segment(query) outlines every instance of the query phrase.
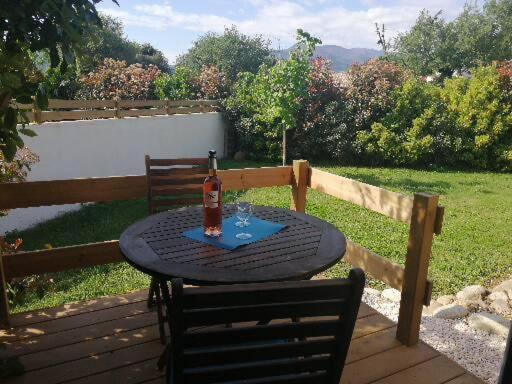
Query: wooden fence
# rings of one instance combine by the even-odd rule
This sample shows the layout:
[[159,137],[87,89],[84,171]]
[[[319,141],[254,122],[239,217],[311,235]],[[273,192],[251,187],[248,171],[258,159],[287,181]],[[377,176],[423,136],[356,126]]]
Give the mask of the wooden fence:
[[[444,209],[438,205],[438,196],[420,193],[410,197],[309,167],[308,161],[298,160],[291,166],[218,171],[225,191],[265,187],[290,185],[292,194],[291,208],[304,213],[306,207],[308,187],[350,202],[408,224],[409,230],[405,268],[382,257],[350,241],[344,259],[351,264],[364,269],[367,274],[401,291],[402,295],[397,332],[397,337],[403,344],[410,345],[418,343],[422,306],[429,303],[433,285],[427,277],[433,235],[440,233]],[[12,183],[0,184],[0,209],[8,209],[72,203],[99,202],[144,198],[146,194],[146,176],[121,176],[115,177]],[[117,240],[105,242],[34,251],[5,254],[0,258],[0,321],[6,327],[9,322],[9,311],[6,293],[6,282],[14,278],[122,261]]]
[[32,122],[40,123],[48,121],[79,120],[91,119],[114,118],[181,114],[200,113],[218,111],[219,102],[215,100],[117,100],[69,100],[49,99],[49,110],[42,111],[37,109],[31,104],[23,104],[15,103],[14,105],[25,112],[27,119]]

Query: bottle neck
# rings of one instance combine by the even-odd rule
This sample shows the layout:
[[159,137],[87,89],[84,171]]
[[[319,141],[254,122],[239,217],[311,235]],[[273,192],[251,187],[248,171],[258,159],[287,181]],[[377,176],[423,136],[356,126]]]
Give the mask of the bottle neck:
[[217,159],[215,158],[209,158],[209,175],[212,176],[216,176],[217,174]]

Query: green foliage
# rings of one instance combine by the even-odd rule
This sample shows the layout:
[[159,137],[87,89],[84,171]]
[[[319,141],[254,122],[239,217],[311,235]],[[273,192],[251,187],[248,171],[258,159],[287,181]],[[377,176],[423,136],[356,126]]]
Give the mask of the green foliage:
[[505,90],[506,85],[495,65],[477,68],[473,71],[471,79],[448,79],[445,84],[443,95],[448,104],[449,110],[455,115],[458,133],[465,139],[462,160],[475,167],[486,169],[512,170],[512,100]]
[[449,163],[456,158],[456,154],[460,151],[460,140],[454,131],[454,125],[451,117],[447,112],[447,106],[441,101],[441,90],[438,86],[426,83],[417,79],[410,79],[393,93],[394,108],[381,120],[372,124],[371,131],[359,131],[357,135],[357,143],[361,152],[367,155],[366,161],[370,163],[384,164],[389,163],[396,165],[441,164]]
[[249,152],[252,156],[261,158],[278,159],[281,151],[280,138],[283,131],[297,128],[299,119],[299,113],[308,94],[310,62],[315,46],[321,41],[298,29],[297,34],[297,49],[293,52],[288,60],[282,61],[271,67],[263,64],[256,75],[249,73],[242,73],[234,87],[232,96],[227,99],[225,105],[228,117],[233,123],[241,148]]
[[72,100],[76,98],[81,88],[81,86],[75,65],[69,65],[64,72],[59,68],[49,68],[44,77],[44,86],[47,92],[49,98],[63,99]]
[[411,79],[393,93],[393,108],[387,115],[373,124],[370,132],[360,130],[357,134],[357,144],[361,152],[365,154],[368,162],[380,164],[407,165],[435,164],[440,165],[464,165],[483,169],[512,170],[512,106],[510,94],[506,90],[511,78],[499,73],[495,64],[474,69],[470,79],[460,77],[446,80],[443,86],[429,84],[417,79]]
[[123,26],[121,21],[108,15],[100,14],[101,25],[96,25],[92,24],[85,30],[84,43],[81,48],[80,53],[78,70],[82,74],[86,74],[92,72],[108,58],[120,61],[125,61],[129,64],[140,64],[145,67],[152,65],[157,67],[164,72],[170,72],[170,66],[163,53],[148,43],[140,44],[125,38]]
[[23,148],[23,141],[17,128],[17,120],[26,121],[23,114],[10,104],[13,98],[20,103],[32,103],[34,96],[37,105],[43,109],[47,104],[46,90],[40,84],[41,74],[35,66],[29,53],[44,50],[48,50],[50,58],[50,66],[56,68],[59,64],[63,70],[75,61],[75,52],[79,51],[82,36],[89,25],[94,24],[98,25],[100,21],[95,7],[99,0],[69,0],[65,1],[53,0],[42,1],[36,0],[25,0],[19,7],[6,0],[0,2],[2,13],[0,20],[0,149],[4,156],[9,162],[13,159],[18,148]]
[[453,21],[447,22],[439,13],[432,15],[427,11],[422,11],[415,24],[408,32],[401,34],[395,39],[392,52],[387,57],[396,60],[418,75],[434,75],[439,73],[442,79],[451,76],[455,71],[462,72],[479,65],[488,64],[496,60],[510,60],[512,56],[512,0],[486,0],[481,8],[473,3],[467,3],[462,13]]
[[273,61],[269,46],[269,42],[264,40],[261,36],[252,37],[242,34],[234,26],[230,28],[226,28],[223,34],[218,34],[209,32],[199,38],[188,52],[177,59],[177,65],[187,67],[196,72],[201,71],[204,66],[215,66],[225,75],[229,82],[234,82],[240,72],[246,72],[257,73],[261,65],[265,63],[269,64]]
[[194,79],[195,77],[193,72],[189,67],[177,66],[174,74],[163,74],[155,79],[155,91],[157,96],[161,99],[180,100],[195,99],[197,94],[197,88],[194,83],[195,83]]

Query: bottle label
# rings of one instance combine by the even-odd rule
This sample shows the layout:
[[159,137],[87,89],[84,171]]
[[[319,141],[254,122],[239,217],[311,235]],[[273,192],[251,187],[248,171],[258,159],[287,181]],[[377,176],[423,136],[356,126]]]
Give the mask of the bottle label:
[[206,207],[211,208],[218,208],[219,204],[219,192],[217,191],[210,191],[206,193],[205,203]]

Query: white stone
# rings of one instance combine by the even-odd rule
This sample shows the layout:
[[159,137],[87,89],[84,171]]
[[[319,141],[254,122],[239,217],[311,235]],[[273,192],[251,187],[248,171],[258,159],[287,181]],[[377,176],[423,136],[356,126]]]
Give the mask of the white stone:
[[508,300],[508,296],[506,292],[504,291],[493,291],[488,297],[488,298],[490,301],[503,300],[507,301]]
[[505,337],[508,335],[510,325],[510,321],[507,320],[499,315],[485,312],[479,312],[471,315],[468,319],[468,323],[472,328],[483,331],[498,335]]
[[443,306],[442,304],[436,301],[432,301],[428,307],[426,306],[423,307],[423,314],[428,316],[432,316],[434,311]]
[[456,298],[459,300],[470,301],[478,301],[482,299],[483,297],[487,292],[487,290],[483,287],[479,285],[472,285],[465,288],[456,294]]
[[437,318],[446,319],[456,319],[460,318],[465,317],[469,314],[469,311],[464,307],[460,305],[454,304],[449,304],[440,307],[433,311],[433,317]]
[[364,287],[364,292],[367,294],[375,296],[380,296],[381,294],[382,293],[378,290],[373,288],[367,287],[365,289]]
[[510,313],[511,312],[511,308],[507,300],[500,299],[496,299],[490,304],[490,308],[496,313],[505,315]]
[[453,303],[455,300],[455,296],[453,295],[444,295],[439,297],[435,300],[439,303],[443,305],[447,305]]
[[512,292],[512,279],[510,279],[504,281],[495,287],[493,288],[493,292],[500,291],[504,291],[511,290]]
[[386,289],[385,289],[381,292],[381,296],[393,302],[400,302],[401,298],[401,292],[393,288],[388,288]]

